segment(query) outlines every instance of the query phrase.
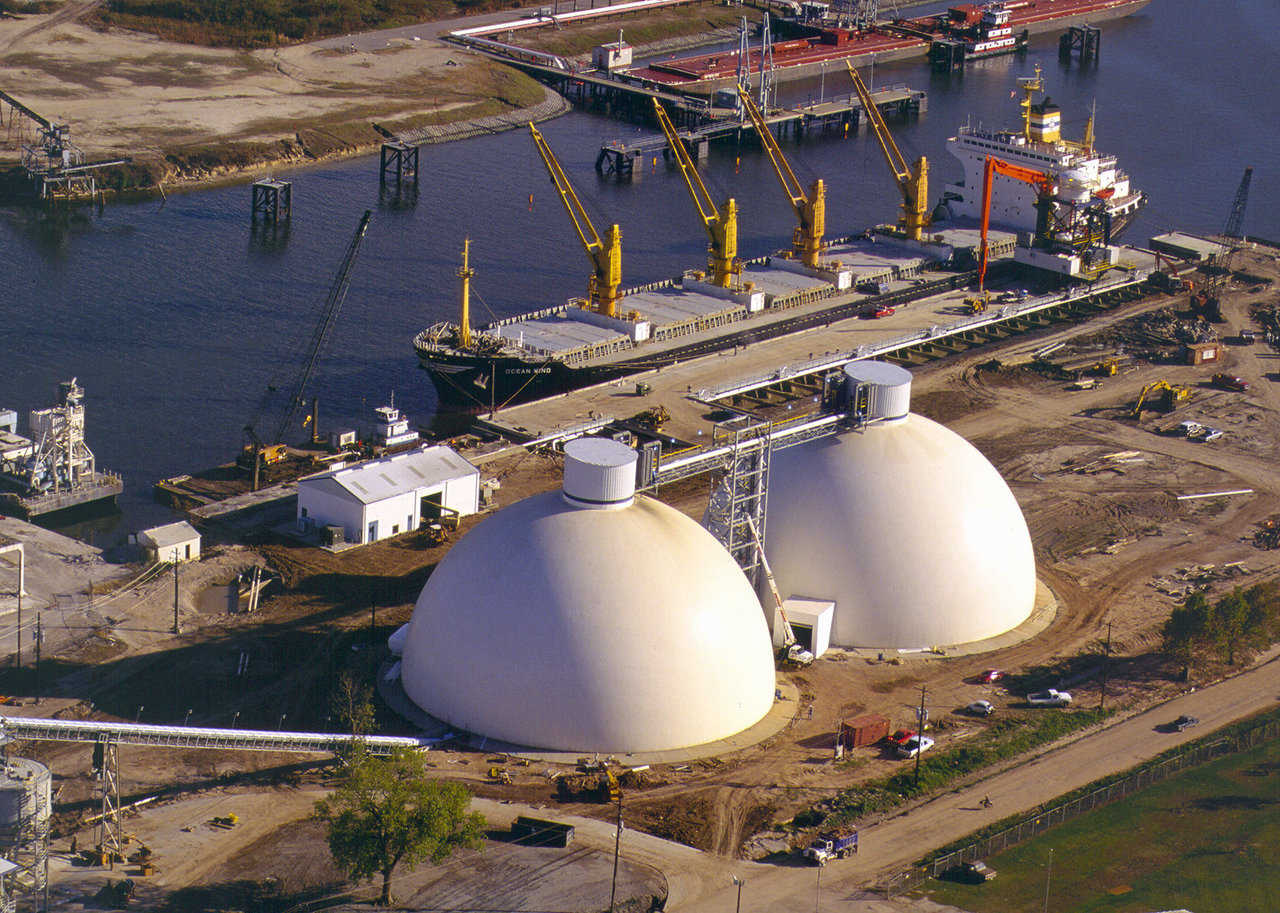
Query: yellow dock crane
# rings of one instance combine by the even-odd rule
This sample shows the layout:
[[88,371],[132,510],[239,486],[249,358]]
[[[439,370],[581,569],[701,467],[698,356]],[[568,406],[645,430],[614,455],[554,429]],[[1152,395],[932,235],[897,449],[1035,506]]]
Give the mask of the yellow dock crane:
[[621,231],[616,223],[610,226],[603,241],[599,236],[556,157],[534,124],[530,121],[529,126],[535,144],[594,269],[589,285],[588,297],[593,310],[611,317],[616,317],[621,279]]
[[708,270],[715,286],[729,289],[734,283],[736,277],[741,275],[742,265],[737,256],[737,206],[734,198],[728,198],[721,207],[717,208],[660,100],[654,97],[654,104],[657,118],[683,176],[691,198],[709,238],[708,259]]
[[912,166],[908,166],[889,130],[867,87],[850,62],[846,60],[847,67],[867,118],[874,130],[883,154],[893,174],[903,199],[902,210],[903,214],[899,221],[909,239],[915,241],[922,240],[923,230],[930,222],[928,210],[928,163],[924,156],[919,157]]
[[811,268],[819,268],[825,229],[825,185],[821,178],[816,179],[806,193],[801,186],[749,92],[739,85],[738,93],[743,105],[772,163],[781,185],[795,211],[799,223],[794,235],[793,247],[804,265]]

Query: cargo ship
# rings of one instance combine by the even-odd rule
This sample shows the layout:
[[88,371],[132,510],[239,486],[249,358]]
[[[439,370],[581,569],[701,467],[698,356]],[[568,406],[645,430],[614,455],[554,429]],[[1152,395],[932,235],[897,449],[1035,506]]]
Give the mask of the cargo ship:
[[[1145,193],[1132,187],[1129,176],[1119,168],[1116,158],[1094,149],[1094,116],[1088,118],[1081,141],[1070,141],[1061,136],[1061,110],[1044,92],[1044,81],[1038,66],[1033,77],[1020,78],[1022,122],[1016,130],[991,130],[966,125],[947,141],[948,151],[959,160],[965,172],[961,182],[944,185],[942,198],[934,214],[934,223],[957,219],[979,220],[981,216],[984,169],[987,156],[1047,174],[1054,184],[1054,222],[1066,229],[1101,210],[1109,237],[1120,235],[1146,203]],[[998,177],[993,181],[990,208],[991,223],[1013,231],[1031,232],[1036,228],[1036,189],[1024,182]]]
[[[774,79],[781,81],[821,74],[829,64],[847,61],[858,66],[887,61],[922,58],[932,53],[935,44],[961,45],[964,57],[986,57],[1019,50],[1031,35],[1126,17],[1144,9],[1152,0],[1008,0],[983,4],[959,4],[938,15],[882,22],[865,29],[844,28],[836,25],[796,23],[801,36],[771,43]],[[664,59],[620,71],[625,78],[651,88],[708,94],[735,86],[739,67],[738,51],[722,52]],[[761,49],[751,49],[744,67],[757,80],[761,65]]]

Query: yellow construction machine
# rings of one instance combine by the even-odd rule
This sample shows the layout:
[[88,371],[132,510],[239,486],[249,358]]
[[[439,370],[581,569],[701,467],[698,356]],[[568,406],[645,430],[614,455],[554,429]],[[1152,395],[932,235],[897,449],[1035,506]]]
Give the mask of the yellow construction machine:
[[918,241],[922,240],[923,230],[930,222],[928,206],[928,160],[922,156],[909,166],[889,131],[882,115],[872,98],[870,92],[850,62],[846,60],[846,64],[865,113],[874,130],[883,154],[903,197],[902,212],[899,222],[909,240]]
[[1162,411],[1171,411],[1178,403],[1188,400],[1191,394],[1191,388],[1177,385],[1173,385],[1164,380],[1157,380],[1144,386],[1132,410],[1132,416],[1139,417],[1144,407],[1152,398],[1154,394],[1161,394],[1157,407]]
[[783,190],[794,209],[798,223],[793,238],[793,250],[806,267],[818,268],[824,244],[823,237],[825,230],[825,184],[820,178],[814,181],[807,192],[803,189],[777,143],[759,108],[746,90],[739,85],[738,92],[744,109],[751,121],[770,159]]
[[738,229],[736,201],[730,196],[720,208],[716,207],[689,154],[661,102],[655,96],[653,100],[657,118],[684,179],[691,198],[709,238],[708,269],[712,283],[721,288],[730,288],[741,274],[742,266],[737,254]]
[[530,121],[529,126],[534,142],[581,243],[593,265],[594,272],[589,281],[588,297],[593,311],[616,318],[621,280],[621,231],[616,223],[611,226],[602,241],[558,160],[537,128]]
[[505,768],[495,766],[488,769],[487,778],[490,782],[506,785],[510,785],[513,781],[509,773]]

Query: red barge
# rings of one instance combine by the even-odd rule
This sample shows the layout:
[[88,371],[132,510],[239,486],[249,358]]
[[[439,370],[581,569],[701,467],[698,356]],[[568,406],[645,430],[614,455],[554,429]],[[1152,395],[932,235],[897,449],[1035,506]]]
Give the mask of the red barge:
[[[814,27],[812,35],[771,43],[775,79],[785,80],[820,74],[829,64],[848,61],[856,65],[925,57],[936,42],[968,41],[976,51],[968,56],[977,57],[1017,50],[1029,35],[1123,18],[1144,9],[1152,0],[1011,0],[1001,3],[959,4],[936,16],[882,22],[862,31],[831,27]],[[709,94],[735,85],[738,71],[738,51],[728,51],[655,61],[623,72],[626,77],[649,87]],[[1000,23],[1017,42],[984,42],[983,22],[995,8],[1006,14]],[[761,49],[750,50],[746,64],[755,81],[759,76]]]

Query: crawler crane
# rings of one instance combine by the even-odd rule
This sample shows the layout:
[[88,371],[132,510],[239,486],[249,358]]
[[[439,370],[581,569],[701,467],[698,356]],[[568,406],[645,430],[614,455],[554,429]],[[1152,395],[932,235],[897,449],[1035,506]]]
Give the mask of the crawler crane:
[[593,311],[616,318],[621,278],[621,231],[616,223],[610,226],[603,241],[599,236],[559,162],[538,129],[530,122],[529,127],[535,144],[582,244],[595,270],[589,281],[588,298]]
[[709,238],[708,257],[708,269],[714,284],[722,288],[730,288],[743,267],[737,257],[737,202],[730,196],[718,210],[661,102],[654,97],[654,104],[657,118],[683,176],[691,198]]
[[794,235],[793,246],[802,263],[809,268],[819,268],[825,229],[825,186],[821,178],[815,180],[806,194],[768,127],[761,112],[748,92],[739,85],[738,92],[743,105],[770,159],[782,187],[795,211],[798,222]]
[[868,89],[851,63],[845,61],[865,113],[874,130],[881,149],[902,195],[902,216],[899,221],[909,240],[920,241],[925,227],[929,224],[928,201],[928,162],[922,155],[911,167],[907,165]]

